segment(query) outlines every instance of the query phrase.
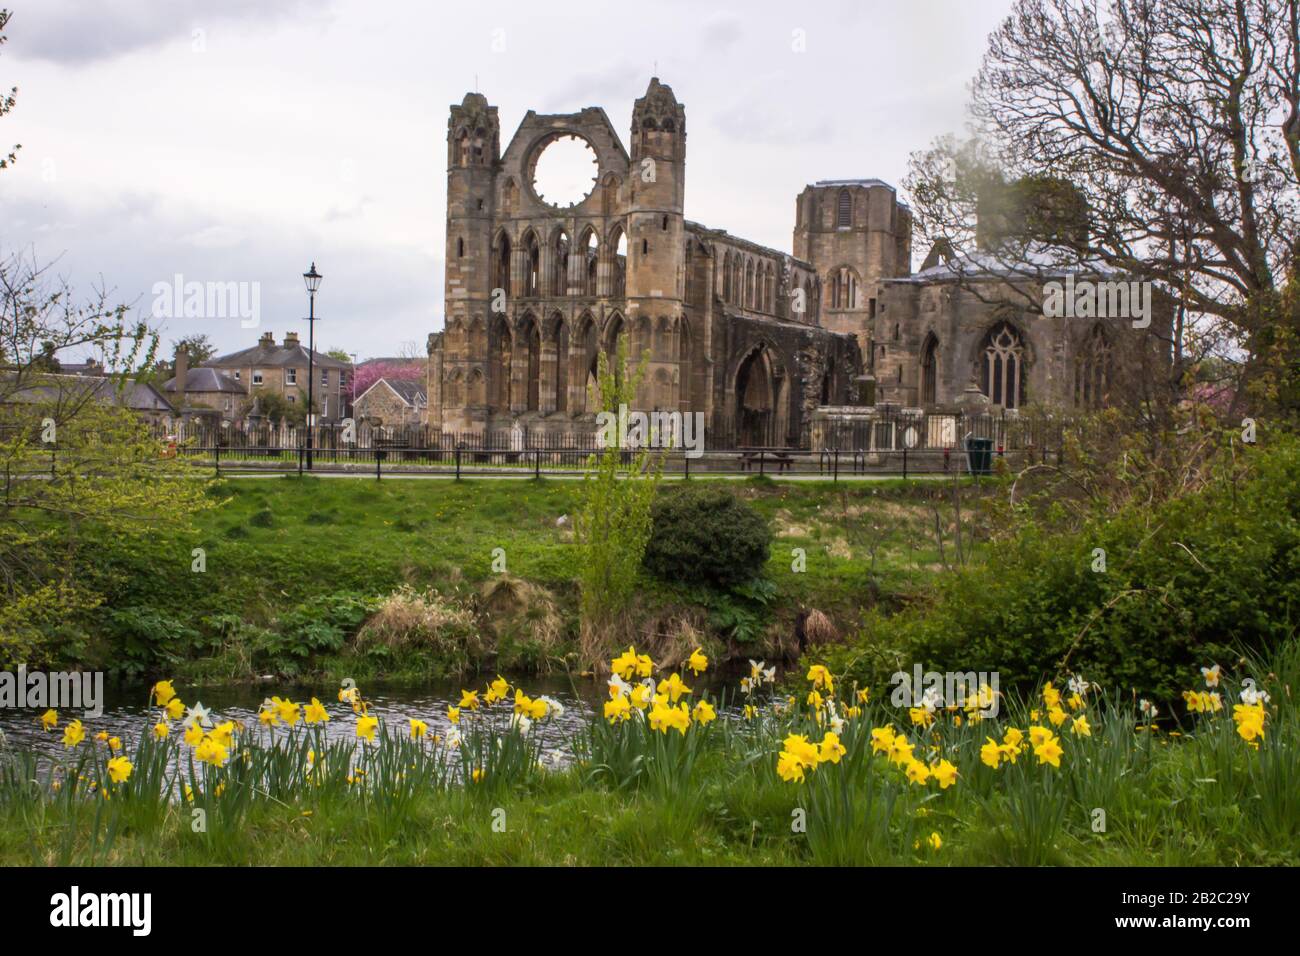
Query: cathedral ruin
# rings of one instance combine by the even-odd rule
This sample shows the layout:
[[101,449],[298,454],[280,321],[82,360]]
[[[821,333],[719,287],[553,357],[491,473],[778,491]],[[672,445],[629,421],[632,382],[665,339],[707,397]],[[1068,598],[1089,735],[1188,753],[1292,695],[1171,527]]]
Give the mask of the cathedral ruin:
[[[967,294],[934,252],[917,275],[911,272],[911,213],[890,185],[877,179],[817,181],[797,196],[791,254],[685,219],[686,114],[670,88],[655,77],[633,107],[629,153],[602,108],[546,115],[529,111],[503,152],[497,110],[478,92],[451,107],[447,131],[447,215],[444,331],[428,336],[428,425],[453,433],[523,429],[543,439],[594,430],[594,382],[600,353],[610,355],[625,334],[634,360],[647,353],[649,366],[637,394],[638,409],[702,413],[709,447],[807,447],[817,411],[884,402],[899,407],[939,407],[956,402],[976,383],[989,407],[1015,410],[1028,403],[1099,406],[1114,383],[1115,332],[1111,326],[1034,315]],[[572,138],[591,148],[597,170],[591,190],[570,205],[556,205],[535,187],[538,162],[551,145]]]

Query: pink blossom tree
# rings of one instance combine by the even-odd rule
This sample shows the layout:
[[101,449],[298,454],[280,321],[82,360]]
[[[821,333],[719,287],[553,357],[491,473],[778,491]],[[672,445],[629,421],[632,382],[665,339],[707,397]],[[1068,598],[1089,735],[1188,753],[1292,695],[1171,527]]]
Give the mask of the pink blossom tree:
[[353,401],[380,379],[423,381],[426,374],[425,364],[414,361],[377,361],[363,364],[357,367],[349,383],[348,394],[349,401]]

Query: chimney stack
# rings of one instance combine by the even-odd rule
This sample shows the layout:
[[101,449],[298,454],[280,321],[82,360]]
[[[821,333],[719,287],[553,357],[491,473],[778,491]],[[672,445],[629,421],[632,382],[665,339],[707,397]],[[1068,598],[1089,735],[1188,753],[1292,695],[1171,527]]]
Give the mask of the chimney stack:
[[299,342],[298,333],[295,331],[285,332],[283,344],[285,348],[293,348],[298,346]]
[[259,346],[266,347],[273,347],[274,343],[273,332],[267,331],[262,334],[259,340]]
[[178,345],[174,357],[174,370],[175,374],[174,391],[179,399],[183,400],[186,392],[187,379],[189,367],[189,361],[188,352],[184,345]]

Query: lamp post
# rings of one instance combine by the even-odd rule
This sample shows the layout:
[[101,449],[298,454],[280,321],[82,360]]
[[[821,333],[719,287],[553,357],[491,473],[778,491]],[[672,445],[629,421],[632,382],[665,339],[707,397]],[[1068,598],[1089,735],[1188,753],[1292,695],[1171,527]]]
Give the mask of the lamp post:
[[314,298],[323,277],[317,271],[313,261],[309,271],[302,275],[309,295],[309,346],[307,430],[306,441],[306,466],[309,471],[312,467],[313,430],[314,408],[314,324],[316,320],[314,314]]

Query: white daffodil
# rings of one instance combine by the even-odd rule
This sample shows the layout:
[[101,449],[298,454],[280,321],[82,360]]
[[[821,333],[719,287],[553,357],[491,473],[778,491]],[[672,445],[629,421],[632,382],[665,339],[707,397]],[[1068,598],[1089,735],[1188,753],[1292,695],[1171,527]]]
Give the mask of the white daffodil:
[[192,726],[197,722],[202,728],[209,728],[213,727],[213,723],[211,719],[210,711],[197,701],[194,705],[187,708],[187,715],[182,724],[187,728]]
[[545,718],[549,719],[553,717],[557,718],[563,716],[565,709],[563,705],[557,700],[550,696],[542,695],[538,699],[545,703],[547,708]]
[[1221,673],[1220,672],[1220,665],[1216,664],[1211,667],[1202,667],[1201,671],[1207,687],[1212,688],[1219,686]]
[[1158,715],[1159,711],[1155,704],[1146,699],[1139,699],[1139,710],[1142,715],[1149,718],[1153,718]]
[[457,728],[453,727],[448,730],[444,740],[446,746],[451,749],[456,749],[460,747],[462,742],[462,738],[460,732]]
[[1078,675],[1074,675],[1069,678],[1067,684],[1072,694],[1076,694],[1080,696],[1086,695],[1092,686],[1090,682]]
[[532,727],[532,720],[525,715],[521,714],[513,714],[511,718],[511,727],[518,730],[520,734],[526,735]]
[[611,692],[611,697],[620,696],[628,696],[631,692],[631,686],[620,676],[616,673],[612,673],[609,678],[608,685]]

